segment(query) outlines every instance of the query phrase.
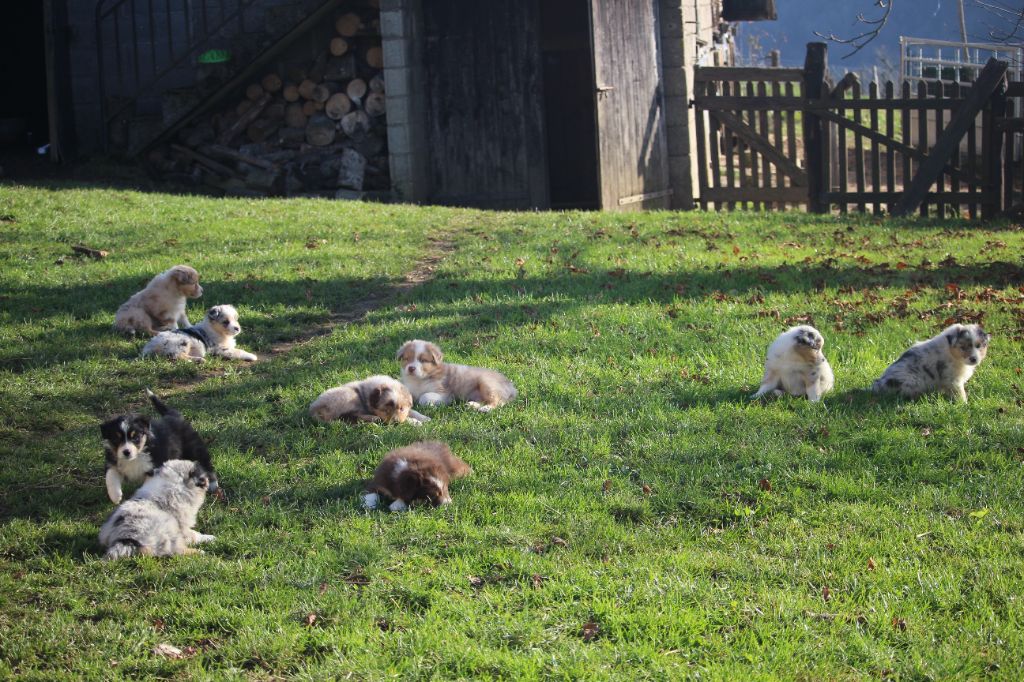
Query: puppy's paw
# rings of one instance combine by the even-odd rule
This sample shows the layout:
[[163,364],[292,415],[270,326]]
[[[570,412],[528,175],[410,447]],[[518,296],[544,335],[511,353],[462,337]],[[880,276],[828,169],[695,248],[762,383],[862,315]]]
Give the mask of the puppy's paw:
[[428,422],[432,420],[432,418],[412,410],[409,414],[409,419],[411,420],[415,419],[417,421],[422,425],[423,423]]
[[404,511],[408,509],[408,505],[403,501],[399,499],[395,499],[389,507],[389,510],[393,512]]
[[373,510],[377,508],[379,503],[379,495],[376,493],[368,493],[364,495],[363,500],[364,508]]
[[418,427],[423,425],[422,421],[416,418],[412,417],[408,417],[405,423]]
[[195,535],[195,543],[200,544],[212,542],[216,540],[216,536],[208,534],[197,533]]
[[491,405],[485,405],[475,401],[468,401],[467,404],[470,407],[482,413],[486,413],[492,411],[495,407]]

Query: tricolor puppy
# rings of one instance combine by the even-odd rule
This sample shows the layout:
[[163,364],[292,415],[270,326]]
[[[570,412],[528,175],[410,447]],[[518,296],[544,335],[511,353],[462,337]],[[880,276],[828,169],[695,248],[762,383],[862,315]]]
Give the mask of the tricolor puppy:
[[202,362],[209,355],[254,362],[258,359],[256,355],[237,348],[235,338],[241,331],[237,311],[232,305],[218,305],[209,309],[204,319],[194,326],[171,331],[160,332],[145,345],[142,352],[142,357],[161,356],[176,360],[190,360],[194,362]]
[[965,385],[986,355],[990,337],[978,324],[953,324],[938,335],[926,341],[916,343],[891,364],[873,385],[874,392],[897,392],[904,397],[913,398],[929,392],[942,391],[967,403]]
[[218,482],[206,445],[191,425],[178,411],[162,402],[157,396],[147,389],[148,396],[162,418],[151,422],[147,416],[132,414],[121,415],[101,424],[100,429],[105,450],[106,464],[105,482],[109,498],[117,505],[123,498],[122,485],[124,480],[139,484],[168,460],[177,459],[196,461],[202,465],[209,479],[211,492],[218,490]]
[[420,340],[410,340],[398,349],[397,358],[401,367],[401,381],[420,405],[447,405],[456,400],[466,401],[469,406],[481,412],[487,412],[512,400],[517,396],[517,391],[509,379],[500,373],[489,369],[446,363],[439,347],[435,344]]
[[756,399],[767,394],[778,396],[788,394],[798,397],[806,396],[810,402],[818,402],[834,385],[834,376],[831,368],[823,353],[824,337],[814,328],[806,324],[791,328],[777,337],[767,351],[764,374],[758,391],[750,397]]
[[108,548],[104,559],[116,559],[138,555],[157,557],[201,553],[190,545],[214,541],[215,537],[194,531],[198,512],[204,501],[210,482],[209,474],[200,463],[186,460],[170,460],[157,470],[130,499],[117,507],[101,528],[99,538],[101,544]]
[[199,283],[199,275],[195,269],[186,265],[177,265],[154,277],[142,291],[138,292],[119,307],[115,315],[114,329],[127,334],[144,333],[152,336],[163,330],[174,329],[190,326],[186,311],[187,298],[201,298],[203,290]]
[[405,386],[393,378],[381,375],[376,375],[360,381],[355,381],[324,391],[310,406],[309,410],[311,415],[321,421],[327,422],[335,420],[402,423],[408,420],[412,425],[420,425],[431,418],[412,410],[412,396]]
[[451,499],[448,488],[450,481],[468,475],[472,470],[464,461],[453,455],[446,444],[435,441],[424,441],[390,451],[375,470],[374,477],[366,486],[367,493],[364,497],[364,505],[370,509],[376,509],[382,495],[394,500],[388,508],[392,511],[403,511],[416,502],[425,500],[433,506],[450,504]]

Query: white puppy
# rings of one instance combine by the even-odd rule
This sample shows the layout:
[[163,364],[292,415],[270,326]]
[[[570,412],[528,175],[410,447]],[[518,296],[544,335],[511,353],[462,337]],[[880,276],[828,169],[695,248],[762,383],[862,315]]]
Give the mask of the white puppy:
[[146,344],[142,352],[142,357],[161,356],[173,359],[186,359],[201,363],[207,355],[255,362],[258,359],[256,355],[237,348],[235,338],[241,331],[237,311],[232,305],[218,305],[209,309],[204,319],[194,326],[178,330],[161,332]]
[[215,537],[194,531],[198,512],[204,501],[210,482],[209,474],[200,463],[186,460],[168,460],[150,476],[132,498],[117,507],[100,530],[99,541],[108,549],[105,559],[117,559],[135,555],[166,556],[198,553],[191,545],[213,541]]
[[324,422],[339,420],[401,423],[406,421],[417,426],[431,419],[411,409],[413,400],[408,388],[393,378],[381,375],[376,375],[360,381],[355,381],[324,391],[310,406],[309,411],[312,416]]
[[410,340],[398,349],[397,358],[402,368],[401,379],[419,405],[447,405],[456,400],[465,400],[470,407],[482,412],[487,412],[512,400],[517,396],[517,391],[511,382],[503,375],[490,369],[444,363],[441,349],[435,344],[420,340]]
[[199,284],[199,275],[195,269],[186,265],[177,265],[153,278],[142,291],[138,292],[119,307],[115,315],[114,329],[129,334],[140,332],[153,336],[159,331],[191,326],[185,311],[187,298],[200,298],[204,292]]
[[810,402],[816,402],[834,386],[834,378],[832,370],[822,351],[825,339],[814,327],[800,324],[779,335],[770,346],[767,352],[764,375],[759,390],[751,396],[753,400],[769,393],[775,396],[789,394],[798,397],[806,396]]
[[986,355],[990,337],[979,325],[952,324],[938,335],[927,341],[916,343],[887,368],[883,374],[873,385],[874,392],[895,391],[908,398],[914,398],[928,392],[942,391],[967,403],[965,385]]

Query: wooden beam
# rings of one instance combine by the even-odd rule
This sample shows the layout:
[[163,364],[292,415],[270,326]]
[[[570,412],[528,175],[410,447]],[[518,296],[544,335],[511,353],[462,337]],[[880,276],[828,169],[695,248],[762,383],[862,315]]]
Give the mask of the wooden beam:
[[859,82],[859,78],[855,73],[849,72],[843,78],[831,91],[829,94],[829,99],[835,99],[843,97],[845,91],[854,85],[854,84]]
[[714,112],[711,116],[717,119],[748,144],[766,157],[782,171],[791,178],[794,185],[804,187],[808,185],[808,175],[791,160],[786,157],[750,127],[735,116],[728,112]]
[[[812,213],[824,213],[829,210],[829,206],[822,196],[828,186],[827,145],[824,121],[816,114],[808,111],[803,114],[803,137],[806,160],[808,195],[808,211]],[[803,72],[803,95],[808,102],[814,102],[823,98],[825,87],[825,77],[827,73],[827,44],[819,42],[808,43]]]
[[696,67],[694,74],[695,81],[789,81],[800,82],[804,76],[801,69],[741,67]]
[[976,116],[1003,81],[1008,68],[1008,63],[991,57],[959,107],[955,112],[949,124],[939,136],[928,157],[921,165],[904,194],[891,214],[895,217],[905,216],[915,209],[925,198],[929,188],[942,173],[948,159],[958,145],[963,136],[974,123]]

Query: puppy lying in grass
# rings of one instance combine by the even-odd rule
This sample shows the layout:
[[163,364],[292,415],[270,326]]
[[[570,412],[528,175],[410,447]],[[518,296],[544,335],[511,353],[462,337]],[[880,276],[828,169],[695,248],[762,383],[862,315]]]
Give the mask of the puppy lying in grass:
[[483,368],[445,363],[443,354],[437,345],[421,340],[412,340],[403,344],[398,350],[397,357],[401,367],[401,379],[419,405],[447,405],[456,400],[466,401],[469,406],[481,412],[488,412],[509,402],[517,396],[517,391],[512,382],[499,372]]
[[392,512],[405,510],[415,502],[425,501],[434,506],[451,504],[451,499],[448,488],[450,481],[468,475],[472,470],[464,461],[453,455],[446,444],[435,441],[424,441],[393,450],[386,455],[376,469],[372,480],[367,484],[364,505],[369,509],[376,509],[382,495],[393,500],[389,508]]
[[942,391],[962,402],[967,402],[965,385],[987,354],[990,337],[979,325],[953,324],[936,336],[926,341],[916,343],[891,364],[873,385],[874,392],[896,392],[907,398],[915,398],[925,393]]
[[232,305],[217,305],[209,309],[204,319],[194,326],[159,333],[146,344],[142,352],[142,357],[161,356],[176,360],[190,360],[194,362],[202,362],[209,355],[252,362],[258,359],[256,355],[237,348],[235,338],[241,331],[237,311]]
[[204,502],[210,479],[208,473],[200,463],[186,460],[169,460],[154,472],[132,498],[118,506],[101,528],[98,540],[108,549],[104,558],[110,560],[140,555],[157,557],[199,553],[192,545],[214,541],[215,537],[196,532],[194,528],[199,510]]
[[153,278],[142,291],[138,292],[119,307],[115,315],[114,328],[120,332],[132,335],[139,332],[152,336],[160,331],[191,326],[185,311],[187,299],[202,297],[203,290],[199,283],[199,275],[195,269],[186,265],[177,265]]
[[834,386],[834,374],[823,353],[824,338],[814,327],[800,324],[777,336],[767,351],[764,374],[758,391],[752,395],[750,399],[756,399],[765,395],[780,396],[787,394],[799,397],[806,396],[810,402],[816,402]]
[[334,420],[402,423],[406,421],[414,425],[420,425],[431,418],[412,410],[412,396],[405,386],[393,378],[381,375],[376,375],[360,381],[355,381],[324,391],[310,406],[309,411],[312,416],[321,421],[328,422]]

